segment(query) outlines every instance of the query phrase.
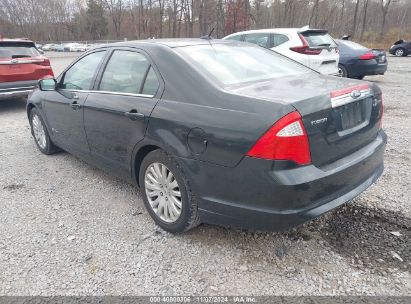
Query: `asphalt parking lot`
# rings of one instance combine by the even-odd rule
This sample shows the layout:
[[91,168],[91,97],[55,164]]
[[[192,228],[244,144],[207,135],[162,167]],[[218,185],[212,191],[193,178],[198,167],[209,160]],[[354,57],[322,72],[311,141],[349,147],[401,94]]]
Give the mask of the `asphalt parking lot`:
[[[138,189],[64,152],[49,157],[39,152],[31,136],[25,110],[25,101],[0,101],[0,232],[0,295],[239,295],[411,295],[411,289],[411,123],[411,56],[404,58],[390,57],[387,75],[364,78],[379,84],[383,90],[385,111],[383,126],[389,137],[386,153],[384,174],[377,183],[350,203],[298,229],[281,233],[242,231],[206,225],[180,235],[169,234],[156,227],[145,209]],[[56,75],[73,59],[72,54],[51,54],[51,61]]]

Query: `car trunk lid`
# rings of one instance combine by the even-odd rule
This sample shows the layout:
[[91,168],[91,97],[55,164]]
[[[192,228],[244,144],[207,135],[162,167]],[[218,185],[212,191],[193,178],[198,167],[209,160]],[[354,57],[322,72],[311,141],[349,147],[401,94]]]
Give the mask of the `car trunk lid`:
[[292,105],[301,115],[309,140],[312,163],[318,167],[325,166],[354,152],[374,140],[380,128],[379,123],[382,109],[381,92],[378,87],[367,83],[342,79],[335,77],[317,76],[311,75],[311,77],[291,78],[278,79],[235,89],[235,93],[256,97]]

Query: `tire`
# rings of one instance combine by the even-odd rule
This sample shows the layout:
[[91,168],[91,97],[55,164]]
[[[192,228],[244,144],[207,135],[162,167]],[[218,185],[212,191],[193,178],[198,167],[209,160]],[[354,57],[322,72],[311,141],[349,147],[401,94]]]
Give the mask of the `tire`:
[[400,57],[406,56],[405,54],[405,50],[402,48],[398,48],[395,52],[395,56]]
[[[59,150],[54,144],[51,139],[48,132],[47,128],[42,117],[37,109],[33,108],[30,112],[30,120],[31,132],[37,146],[40,151],[44,154],[49,155],[53,154]],[[39,133],[44,132],[43,135]]]
[[[189,183],[178,163],[169,155],[159,149],[149,153],[143,160],[140,167],[139,178],[139,182],[145,206],[148,212],[158,226],[167,231],[173,233],[177,233],[187,231],[195,227],[200,224],[196,199],[190,188]],[[167,177],[162,180],[162,176]]]
[[348,75],[348,73],[345,67],[341,64],[339,64],[338,67],[339,71],[339,75],[342,77],[346,78],[350,77]]

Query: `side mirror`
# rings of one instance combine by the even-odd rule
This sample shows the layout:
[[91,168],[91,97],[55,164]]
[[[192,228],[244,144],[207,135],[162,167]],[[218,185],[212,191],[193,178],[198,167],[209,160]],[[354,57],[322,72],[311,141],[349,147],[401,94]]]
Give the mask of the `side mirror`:
[[39,89],[42,91],[54,91],[56,88],[57,83],[55,79],[53,78],[47,78],[39,80],[38,85]]

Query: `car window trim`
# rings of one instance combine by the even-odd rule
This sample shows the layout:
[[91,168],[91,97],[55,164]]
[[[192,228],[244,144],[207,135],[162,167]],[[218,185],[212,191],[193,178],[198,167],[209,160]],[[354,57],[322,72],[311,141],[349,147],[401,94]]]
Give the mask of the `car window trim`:
[[142,94],[129,93],[121,92],[106,91],[94,90],[88,90],[70,89],[63,89],[66,91],[82,93],[89,93],[87,94],[93,93],[97,93],[115,95],[130,96],[135,97],[150,98],[154,98],[155,96],[156,95]]
[[[159,92],[163,89],[162,77],[159,77],[159,74],[154,67],[153,63],[150,56],[143,50],[138,48],[122,47],[114,47],[109,50],[109,54],[107,56],[102,62],[102,64],[98,72],[93,86],[91,87],[95,90],[89,90],[89,93],[99,93],[117,95],[130,96],[148,98],[154,99]],[[140,87],[139,94],[134,93],[130,93],[107,91],[102,91],[98,90],[100,86],[104,73],[111,58],[115,51],[127,51],[139,53],[145,57],[149,64],[149,65],[146,71]],[[145,84],[148,73],[151,67],[152,68],[156,76],[159,85],[157,89],[156,94],[152,95],[145,94],[141,94]]]
[[139,93],[140,94],[142,94],[145,84],[147,77],[148,74],[151,68],[151,64],[148,60],[149,64],[146,70],[142,81],[140,86]]

